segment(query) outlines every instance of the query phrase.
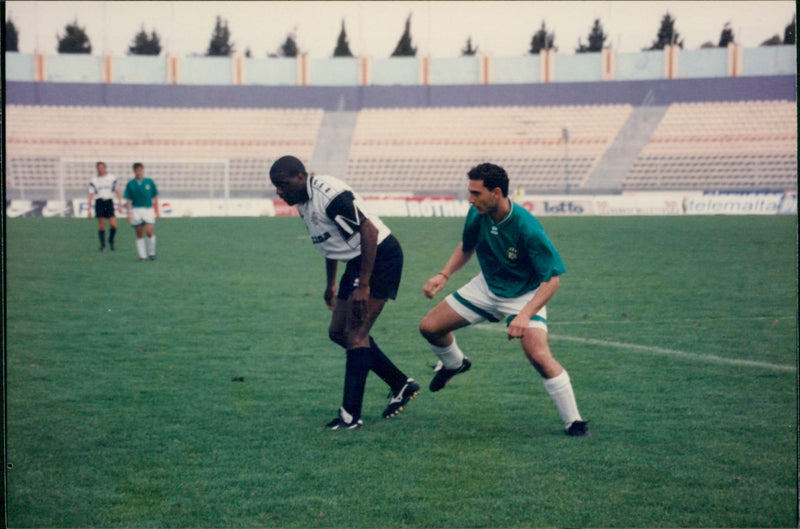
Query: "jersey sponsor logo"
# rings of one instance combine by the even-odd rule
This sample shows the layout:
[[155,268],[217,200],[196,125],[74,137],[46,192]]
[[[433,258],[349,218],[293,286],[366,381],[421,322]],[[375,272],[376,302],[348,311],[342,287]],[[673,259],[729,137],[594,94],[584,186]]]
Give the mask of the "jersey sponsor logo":
[[497,226],[492,226],[490,232],[493,235],[498,235],[498,230]]
[[312,243],[317,244],[323,243],[324,242],[328,240],[331,236],[329,232],[325,232],[324,234],[320,235],[313,236],[311,237]]

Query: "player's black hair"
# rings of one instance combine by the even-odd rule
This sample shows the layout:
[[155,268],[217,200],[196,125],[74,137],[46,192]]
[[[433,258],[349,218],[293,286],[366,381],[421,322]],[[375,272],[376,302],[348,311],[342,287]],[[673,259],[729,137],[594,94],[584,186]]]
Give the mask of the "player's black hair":
[[491,191],[496,188],[500,188],[504,198],[508,196],[509,179],[506,171],[500,166],[490,163],[483,163],[474,167],[469,171],[468,176],[470,180],[482,180],[485,187]]
[[137,167],[142,167],[143,169],[143,164],[139,162],[137,162],[133,164],[133,170],[135,171]]
[[106,165],[105,162],[101,161],[97,161],[99,162],[96,162],[96,167],[99,167],[99,165]]
[[297,158],[291,155],[287,155],[280,158],[274,162],[270,169],[270,177],[281,175],[287,177],[292,177],[302,173],[307,176],[306,169],[301,161]]

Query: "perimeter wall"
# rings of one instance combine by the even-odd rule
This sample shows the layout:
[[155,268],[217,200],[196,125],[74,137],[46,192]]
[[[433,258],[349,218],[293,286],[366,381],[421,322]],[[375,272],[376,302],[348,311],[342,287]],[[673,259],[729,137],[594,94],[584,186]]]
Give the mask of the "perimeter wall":
[[[261,84],[256,77],[220,75],[218,82],[207,76],[236,66],[237,58],[215,68],[196,67],[207,74],[192,74],[196,65],[183,58],[183,79],[169,78],[169,58],[151,58],[138,66],[152,75],[125,78],[119,74],[134,67],[126,58],[83,57],[70,68],[65,57],[39,59],[6,53],[5,105],[84,107],[92,113],[108,107],[269,109],[319,109],[327,113],[357,113],[365,109],[516,106],[629,105],[636,107],[664,107],[680,103],[772,101],[777,100],[796,102],[795,50],[784,47],[770,50],[727,50],[727,69],[719,65],[726,62],[725,50],[668,51],[613,56],[612,72],[576,63],[590,59],[563,55],[549,66],[524,62],[540,58],[527,57],[514,68],[503,58],[474,63],[464,60],[413,60],[416,67],[394,68],[394,74],[374,74],[398,66],[398,61],[373,61],[366,66],[359,78],[341,77],[343,62],[295,60],[293,74],[269,74]],[[516,196],[517,200],[538,215],[690,214],[796,214],[796,185],[795,189],[728,193],[693,190],[684,192],[622,193],[580,196]],[[209,200],[163,197],[165,216],[274,215],[294,214],[292,209],[271,198]],[[468,205],[454,196],[398,197],[376,195],[368,198],[386,215],[463,215]],[[86,199],[63,197],[59,200],[17,200],[6,203],[8,216],[86,216]],[[164,60],[166,73],[149,62]],[[251,63],[246,71],[257,72],[260,64]],[[288,71],[289,62],[273,63]],[[579,74],[581,65],[592,74]],[[49,72],[41,70],[42,64],[50,64]],[[506,67],[517,74],[501,74]],[[524,71],[541,73],[519,77]],[[116,75],[108,64],[117,64]]]

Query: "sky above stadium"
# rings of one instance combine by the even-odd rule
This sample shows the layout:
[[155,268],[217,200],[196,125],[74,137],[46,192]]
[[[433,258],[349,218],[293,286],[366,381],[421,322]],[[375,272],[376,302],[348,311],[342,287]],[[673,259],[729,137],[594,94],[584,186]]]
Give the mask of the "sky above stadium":
[[561,53],[573,53],[580,39],[585,44],[594,19],[600,19],[610,45],[620,52],[634,52],[653,44],[663,15],[668,12],[676,19],[675,28],[684,42],[684,49],[696,49],[709,40],[717,45],[724,24],[730,23],[737,42],[745,47],[755,47],[775,34],[782,38],[785,26],[790,23],[795,12],[795,2],[791,1],[492,1],[227,1],[6,1],[6,18],[13,21],[19,32],[19,52],[56,54],[57,35],[63,35],[65,26],[74,20],[87,31],[94,54],[124,55],[140,28],[158,33],[164,51],[177,56],[204,55],[218,15],[227,21],[236,53],[250,49],[253,57],[266,57],[268,53],[275,53],[290,33],[294,32],[300,50],[312,58],[324,58],[332,55],[343,19],[352,52],[356,55],[380,58],[390,56],[403,31],[406,17],[411,16],[412,43],[418,47],[418,54],[436,57],[458,57],[469,36],[480,52],[495,56],[517,56],[527,54],[532,36],[544,21],[549,32],[555,33],[555,44]]

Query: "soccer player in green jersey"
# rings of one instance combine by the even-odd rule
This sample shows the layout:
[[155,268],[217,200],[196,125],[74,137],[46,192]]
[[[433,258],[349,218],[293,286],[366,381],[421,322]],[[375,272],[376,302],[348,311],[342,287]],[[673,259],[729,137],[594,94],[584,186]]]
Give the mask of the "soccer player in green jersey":
[[441,271],[426,282],[423,292],[430,300],[443,289],[450,277],[477,254],[481,273],[460,289],[449,295],[426,314],[420,324],[420,330],[439,359],[430,387],[430,391],[439,391],[456,375],[471,368],[471,361],[458,347],[452,331],[484,321],[507,321],[507,339],[520,339],[525,355],[544,380],[544,385],[563,421],[567,435],[582,437],[592,435],[580,415],[568,373],[552,355],[548,341],[546,315],[546,305],[560,285],[560,277],[566,270],[559,254],[545,233],[540,223],[525,209],[511,201],[508,196],[508,176],[503,167],[484,162],[469,171],[469,201],[472,206],[467,215],[462,240]]
[[[138,162],[132,165],[135,177],[128,182],[123,195],[126,203],[127,220],[135,228],[137,250],[140,260],[156,260],[156,237],[154,231],[154,227],[156,220],[159,216],[158,190],[153,180],[144,176],[144,165]],[[148,236],[145,241],[144,235]]]

